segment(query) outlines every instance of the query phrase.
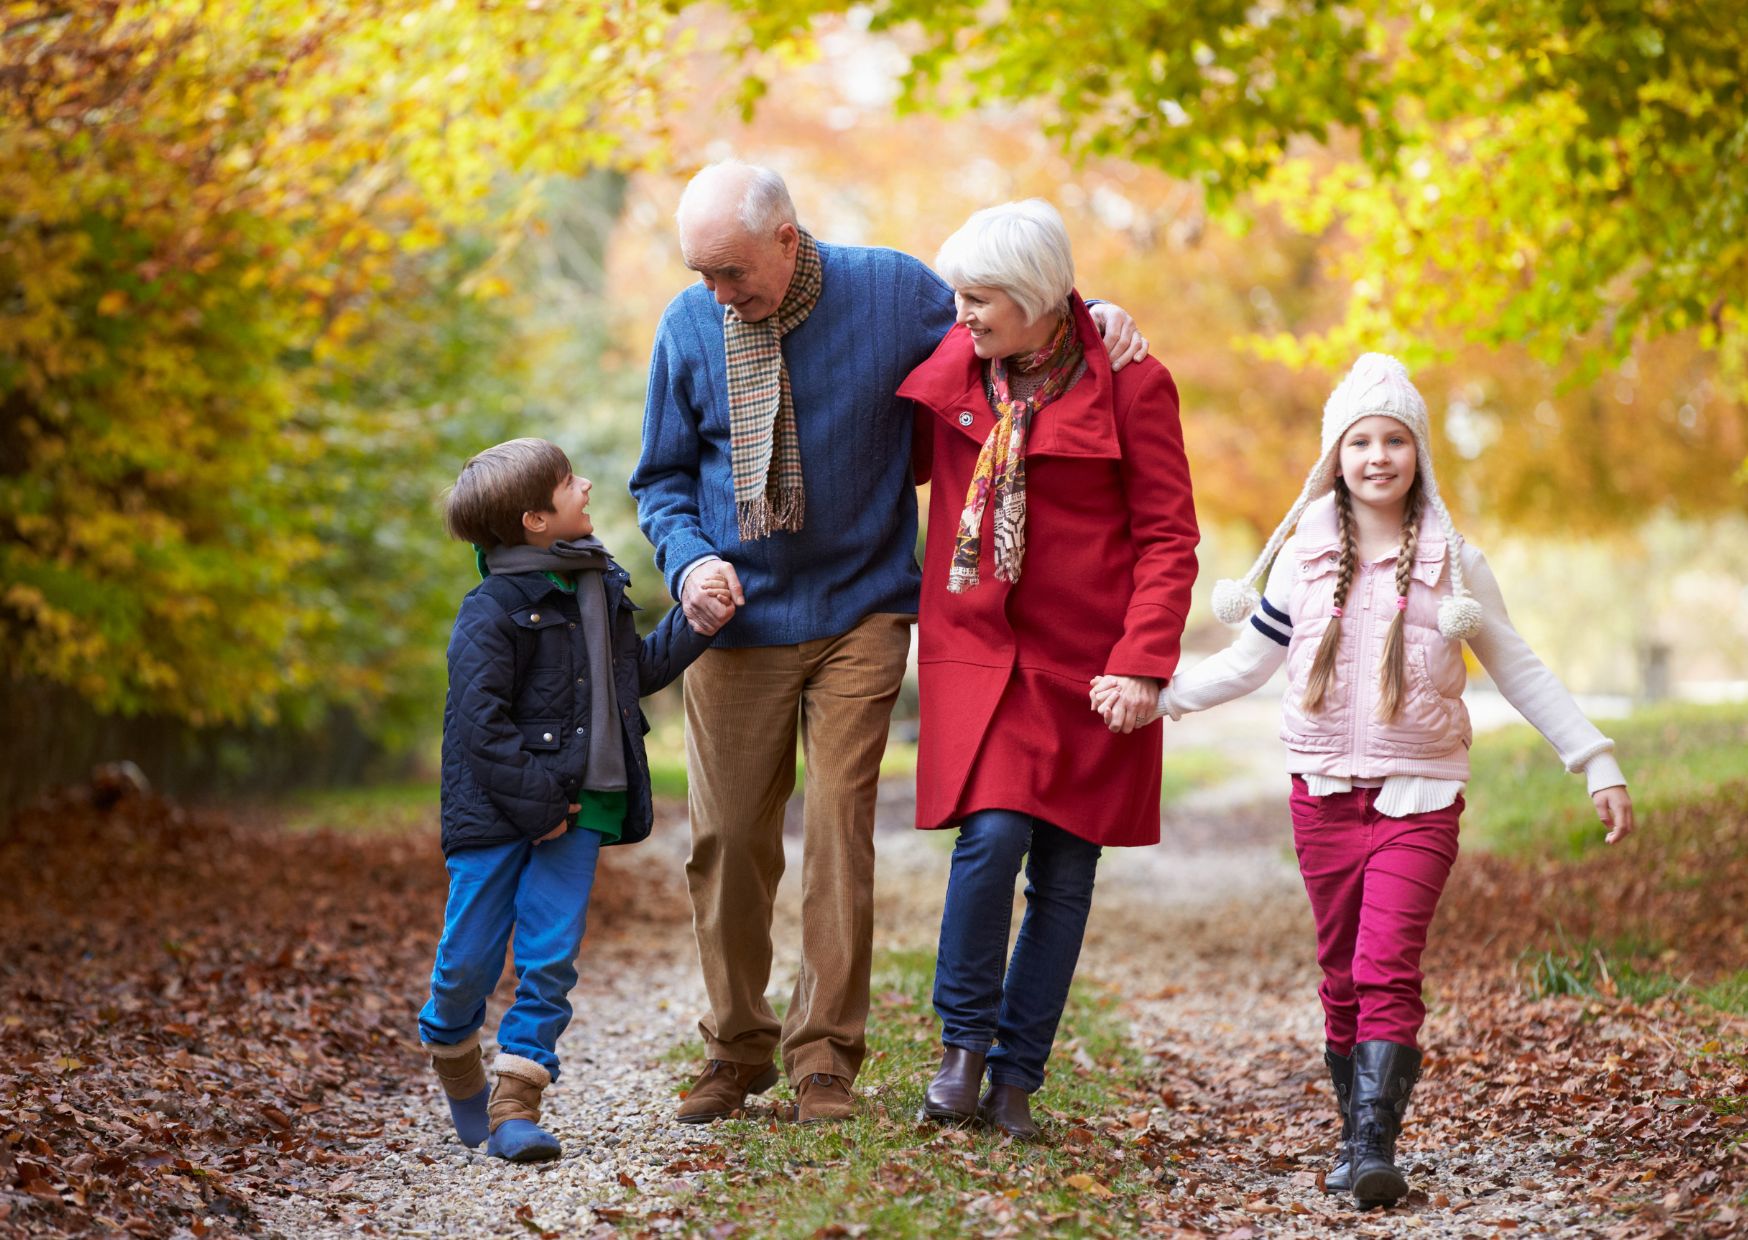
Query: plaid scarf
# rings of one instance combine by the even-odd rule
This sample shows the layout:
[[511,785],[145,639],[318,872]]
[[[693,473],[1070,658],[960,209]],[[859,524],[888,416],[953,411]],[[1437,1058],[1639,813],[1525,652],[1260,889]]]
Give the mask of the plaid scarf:
[[994,575],[998,581],[1018,581],[1025,549],[1026,488],[1025,445],[1032,420],[1037,413],[1069,389],[1085,370],[1074,317],[1070,312],[1045,347],[1019,361],[1020,371],[1047,370],[1042,384],[1027,399],[1012,399],[1009,378],[1010,359],[997,358],[988,363],[987,382],[991,408],[998,417],[978,456],[959,525],[947,586],[951,593],[963,593],[979,584],[980,532],[985,507],[993,500]]
[[732,471],[739,537],[743,542],[765,537],[775,531],[799,532],[803,523],[804,493],[798,434],[789,378],[779,341],[802,323],[817,302],[822,286],[822,268],[816,241],[803,229],[793,277],[778,310],[763,320],[747,323],[729,306],[724,317],[730,423]]

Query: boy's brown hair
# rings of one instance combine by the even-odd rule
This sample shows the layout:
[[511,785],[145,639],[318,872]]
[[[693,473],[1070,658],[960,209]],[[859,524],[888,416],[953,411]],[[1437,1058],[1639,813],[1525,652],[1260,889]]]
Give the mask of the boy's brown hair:
[[452,537],[489,550],[494,547],[522,545],[526,540],[522,519],[524,512],[551,512],[553,492],[572,472],[572,466],[564,451],[551,442],[536,438],[519,438],[490,447],[468,460],[445,500],[444,515],[446,529]]

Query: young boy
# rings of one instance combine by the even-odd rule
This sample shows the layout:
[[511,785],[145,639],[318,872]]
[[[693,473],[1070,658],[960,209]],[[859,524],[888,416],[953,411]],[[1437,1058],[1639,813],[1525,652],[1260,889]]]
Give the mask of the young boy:
[[[571,1016],[569,998],[600,846],[643,840],[652,828],[651,796],[639,698],[672,682],[709,644],[674,607],[649,637],[639,640],[625,591],[630,578],[592,534],[588,481],[577,476],[563,451],[549,442],[525,437],[492,447],[467,461],[445,505],[450,535],[476,545],[483,581],[462,600],[448,650],[449,680],[442,753],[442,843],[451,883],[429,1000],[419,1015],[419,1032],[447,1096],[457,1134],[471,1148],[486,1140],[489,1154],[518,1162],[558,1157],[559,1142],[539,1125],[541,1094],[559,1073],[555,1045]],[[479,1042],[487,1001],[499,978],[513,930],[517,992],[501,1021],[489,1095]]]

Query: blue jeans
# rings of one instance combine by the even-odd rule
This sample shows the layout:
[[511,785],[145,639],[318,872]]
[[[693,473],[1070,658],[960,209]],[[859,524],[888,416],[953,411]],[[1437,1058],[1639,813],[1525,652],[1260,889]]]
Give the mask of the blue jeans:
[[[1030,1092],[1039,1089],[1076,966],[1091,902],[1100,847],[1029,815],[1001,809],[973,812],[962,822],[953,853],[938,954],[933,1004],[943,1024],[942,1043],[974,1052],[988,1052],[987,1068],[991,1082],[1018,1086]],[[1026,912],[1003,980],[1015,880],[1025,859]]]
[[557,1080],[556,1042],[573,1015],[568,996],[577,981],[575,962],[585,929],[585,916],[602,839],[598,832],[573,827],[557,839],[538,845],[522,842],[456,850],[445,859],[450,883],[443,930],[432,975],[431,996],[418,1018],[423,1041],[453,1045],[483,1026],[487,1002],[503,971],[506,947],[514,930],[514,966],[518,982],[515,1000],[500,1021],[497,1038],[500,1050],[538,1062]]

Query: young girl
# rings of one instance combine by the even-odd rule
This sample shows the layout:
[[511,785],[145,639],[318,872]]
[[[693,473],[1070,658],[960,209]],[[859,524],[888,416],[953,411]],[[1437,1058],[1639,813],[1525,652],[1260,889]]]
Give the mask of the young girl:
[[[1294,506],[1242,582],[1222,581],[1214,591],[1215,612],[1224,623],[1250,622],[1229,648],[1171,680],[1158,706],[1175,719],[1251,692],[1287,663],[1282,736],[1288,747],[1294,843],[1316,923],[1329,1070],[1342,1118],[1342,1143],[1325,1191],[1350,1191],[1362,1205],[1392,1204],[1408,1192],[1393,1151],[1421,1059],[1416,1038],[1424,1018],[1419,963],[1432,917],[1456,853],[1472,731],[1461,696],[1466,678],[1460,643],[1466,640],[1508,701],[1550,741],[1569,770],[1582,771],[1611,845],[1633,830],[1632,806],[1612,747],[1512,627],[1495,581],[1482,556],[1457,535],[1437,490],[1430,458],[1427,407],[1396,358],[1366,353],[1325,405],[1321,457]],[[1095,709],[1112,693],[1102,677],[1092,685]],[[1260,599],[1253,584],[1272,559],[1275,564]]]

